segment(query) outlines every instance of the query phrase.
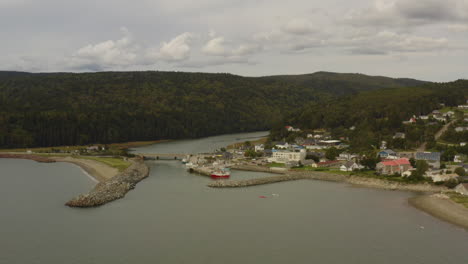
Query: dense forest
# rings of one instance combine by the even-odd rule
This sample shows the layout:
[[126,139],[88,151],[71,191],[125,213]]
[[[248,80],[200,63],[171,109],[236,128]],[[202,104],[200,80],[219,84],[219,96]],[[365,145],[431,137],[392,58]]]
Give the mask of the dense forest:
[[[440,124],[428,125],[421,122],[410,126],[404,125],[402,121],[408,120],[413,116],[426,115],[436,109],[440,109],[442,104],[449,106],[455,106],[465,103],[468,98],[468,81],[460,80],[449,83],[435,83],[425,84],[418,87],[407,87],[366,91],[353,95],[348,95],[323,101],[312,102],[290,114],[285,118],[282,124],[287,124],[304,129],[311,129],[324,128],[330,131],[334,137],[343,136],[349,138],[353,149],[360,150],[379,146],[381,140],[387,141],[396,148],[403,149],[412,148],[424,142],[432,142],[435,133],[440,128]],[[281,140],[289,135],[282,126],[278,125],[272,129],[271,140]],[[404,132],[407,137],[405,141],[412,145],[406,145],[398,140],[392,138],[395,132]]]
[[342,74],[322,72],[304,75],[257,77],[244,77],[228,74],[187,73],[179,72],[111,72],[89,73],[46,73],[0,72],[0,147],[26,147],[89,144],[145,140],[191,138],[227,133],[263,130],[269,129],[292,111],[310,102],[329,100],[338,96],[346,96],[369,90],[422,84],[423,82],[410,79],[397,79],[368,76],[360,74]]

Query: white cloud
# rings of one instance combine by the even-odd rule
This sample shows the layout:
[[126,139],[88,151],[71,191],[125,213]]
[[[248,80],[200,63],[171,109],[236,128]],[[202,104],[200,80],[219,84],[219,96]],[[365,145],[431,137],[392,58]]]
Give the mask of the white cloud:
[[193,39],[193,34],[186,32],[176,37],[167,43],[163,42],[159,52],[155,54],[155,58],[159,58],[165,61],[171,62],[172,61],[181,61],[189,59],[191,49],[190,45]]
[[134,64],[136,60],[138,47],[133,41],[133,39],[129,31],[125,28],[120,28],[124,36],[120,39],[115,41],[113,40],[109,40],[95,44],[90,44],[81,48],[75,52],[71,59],[69,61],[70,67],[79,69],[88,68],[95,70],[100,70],[118,66],[128,66]]
[[210,35],[214,37],[207,42],[202,49],[202,52],[208,55],[215,56],[225,56],[228,54],[227,53],[225,45],[225,41],[224,37],[215,37],[213,33],[211,32],[210,31]]
[[220,36],[216,36],[216,34],[214,31],[210,31],[209,36],[211,39],[207,41],[207,42],[202,48],[202,52],[207,55],[212,56],[226,57],[230,58],[239,57],[250,55],[262,51],[262,45],[255,43],[244,43],[237,46],[227,42],[224,37]]

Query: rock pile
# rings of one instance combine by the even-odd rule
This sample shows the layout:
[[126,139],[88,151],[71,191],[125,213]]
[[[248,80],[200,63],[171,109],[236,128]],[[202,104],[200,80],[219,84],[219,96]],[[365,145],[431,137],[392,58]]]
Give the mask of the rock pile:
[[121,173],[103,182],[98,183],[89,193],[81,195],[67,202],[66,205],[72,207],[96,207],[124,197],[127,192],[135,188],[136,183],[149,176],[149,169],[142,160],[135,160],[131,166]]

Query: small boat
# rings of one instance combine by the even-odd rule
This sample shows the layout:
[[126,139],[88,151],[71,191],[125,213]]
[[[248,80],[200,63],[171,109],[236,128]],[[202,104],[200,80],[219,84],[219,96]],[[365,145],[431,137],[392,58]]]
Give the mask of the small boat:
[[211,172],[211,177],[215,179],[224,178],[229,178],[230,176],[230,171],[228,169],[224,168],[223,168]]
[[182,164],[187,164],[188,162],[188,160],[184,158],[183,160],[182,158]]

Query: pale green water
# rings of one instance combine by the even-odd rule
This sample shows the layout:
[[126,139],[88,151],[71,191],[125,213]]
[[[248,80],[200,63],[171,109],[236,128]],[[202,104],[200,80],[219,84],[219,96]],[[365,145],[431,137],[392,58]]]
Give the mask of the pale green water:
[[[429,264],[468,263],[468,232],[427,215],[409,206],[406,200],[412,193],[355,188],[342,184],[314,181],[299,181],[237,189],[211,189],[205,186],[211,179],[187,173],[179,162],[171,161],[150,161],[151,174],[123,199],[95,209],[73,209],[63,206],[68,199],[89,189],[94,183],[75,166],[68,164],[40,164],[32,161],[0,159],[0,263],[10,264],[23,263],[193,263],[199,264],[220,263],[360,263],[420,263]],[[238,135],[203,139],[207,142],[235,141]],[[264,174],[234,171],[233,178],[259,177]],[[197,142],[186,141],[187,147],[173,141],[179,147],[188,149]],[[259,199],[259,195],[266,195],[268,199]]]

